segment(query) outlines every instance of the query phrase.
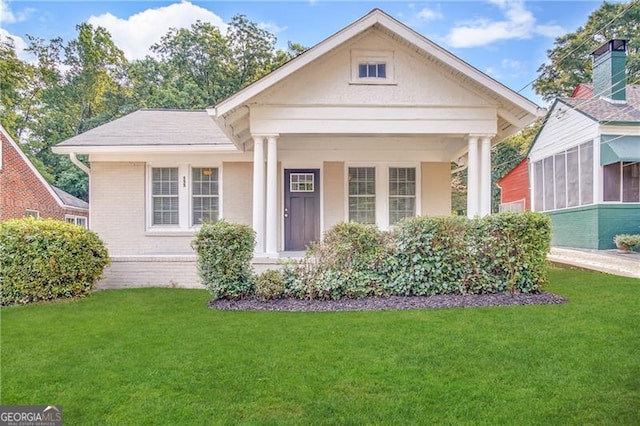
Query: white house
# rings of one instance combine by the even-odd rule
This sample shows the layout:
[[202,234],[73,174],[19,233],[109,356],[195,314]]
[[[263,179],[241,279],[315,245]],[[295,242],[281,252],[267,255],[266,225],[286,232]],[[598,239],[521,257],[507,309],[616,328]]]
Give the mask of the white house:
[[[196,272],[190,243],[202,219],[219,219],[250,224],[257,233],[256,258],[276,258],[283,252],[301,250],[331,226],[342,221],[372,222],[385,229],[407,216],[451,214],[451,164],[469,167],[468,215],[489,215],[491,197],[490,148],[545,113],[536,105],[389,16],[377,8],[273,72],[206,111],[138,111],[61,143],[53,149],[61,154],[90,156],[91,227],[105,240],[113,259],[112,271],[137,271],[136,278],[126,278],[135,285],[188,285]],[[162,267],[162,274],[142,272]]]

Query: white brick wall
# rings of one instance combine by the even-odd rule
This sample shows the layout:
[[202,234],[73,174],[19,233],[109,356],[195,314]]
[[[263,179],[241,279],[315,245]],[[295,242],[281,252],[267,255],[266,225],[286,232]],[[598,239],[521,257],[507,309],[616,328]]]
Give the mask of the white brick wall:
[[[100,290],[105,289],[137,288],[146,287],[193,288],[204,288],[198,276],[196,259],[196,255],[157,255],[153,256],[112,256],[110,265],[105,271],[96,288]],[[268,269],[277,269],[281,267],[276,259],[261,259],[255,259],[252,266],[255,273],[260,273]]]

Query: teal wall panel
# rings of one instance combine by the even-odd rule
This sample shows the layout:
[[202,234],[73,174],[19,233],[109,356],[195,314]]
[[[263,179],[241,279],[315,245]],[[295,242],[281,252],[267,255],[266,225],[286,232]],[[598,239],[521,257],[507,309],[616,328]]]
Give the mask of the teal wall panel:
[[613,239],[616,234],[640,234],[640,204],[620,204],[612,205],[604,204],[599,206],[599,233],[598,249],[607,249],[616,248]]
[[552,246],[594,249],[611,249],[616,248],[613,239],[615,235],[624,233],[633,234],[640,234],[640,204],[605,204],[588,206],[551,212],[548,213],[552,220]]
[[582,207],[551,212],[549,212],[552,222],[552,246],[596,249],[598,245],[598,215],[596,206]]

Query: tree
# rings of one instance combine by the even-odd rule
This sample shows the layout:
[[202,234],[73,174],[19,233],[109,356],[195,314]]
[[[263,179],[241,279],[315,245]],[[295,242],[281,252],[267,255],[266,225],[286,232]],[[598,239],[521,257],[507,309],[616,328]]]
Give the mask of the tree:
[[83,199],[87,199],[87,176],[70,163],[68,158],[56,155],[51,152],[50,147],[63,140],[104,123],[123,113],[122,106],[126,104],[127,90],[124,84],[126,73],[126,60],[122,51],[114,44],[109,33],[102,27],[95,28],[87,23],[76,26],[78,37],[65,45],[60,37],[47,41],[33,37],[29,37],[30,42],[28,50],[35,55],[37,60],[34,71],[36,77],[37,101],[31,111],[32,121],[29,125],[29,135],[26,141],[25,150],[35,162],[40,161],[54,178],[53,183],[68,192]]
[[[140,94],[140,88],[145,88],[148,98],[140,100],[153,105],[158,105],[189,109],[204,108],[227,96],[230,90],[229,83],[231,71],[230,65],[231,55],[225,39],[218,28],[211,24],[198,21],[189,28],[172,29],[150,49],[160,57],[158,62],[149,56],[132,67],[135,91]],[[140,80],[138,76],[145,76],[145,80]]]
[[627,80],[636,83],[640,82],[640,0],[634,0],[629,3],[610,3],[604,2],[601,7],[592,13],[589,17],[586,24],[575,31],[557,38],[554,43],[554,47],[546,52],[550,62],[542,65],[538,70],[539,75],[533,84],[534,91],[543,97],[544,101],[550,101],[557,97],[568,97],[579,83],[589,83],[592,79],[592,65],[589,54],[609,39],[620,38],[629,40],[628,46],[627,69]]

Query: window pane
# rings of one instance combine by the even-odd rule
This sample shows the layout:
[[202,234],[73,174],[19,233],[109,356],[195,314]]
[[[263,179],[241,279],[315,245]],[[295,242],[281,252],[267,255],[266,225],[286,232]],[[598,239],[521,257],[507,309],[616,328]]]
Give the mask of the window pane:
[[366,78],[367,76],[367,64],[363,63],[362,63],[360,64],[359,65],[359,78]]
[[178,225],[178,168],[152,168],[152,203],[153,207],[152,222],[153,225]]
[[379,64],[378,65],[377,76],[380,78],[386,78],[386,65],[385,63],[381,63]]
[[377,77],[377,65],[375,64],[368,64],[368,77]]
[[621,170],[621,163],[620,162],[616,163],[610,164],[603,167],[603,201],[620,201]]
[[548,157],[543,160],[544,174],[544,210],[554,210],[554,178],[553,161],[553,157]]
[[622,171],[623,187],[623,202],[636,202],[640,201],[640,163],[636,162],[632,163],[623,163]]
[[567,207],[578,206],[579,204],[579,181],[578,152],[576,147],[567,151],[567,167],[566,171],[567,181]]
[[375,223],[375,167],[349,167],[348,172],[349,204],[349,220],[354,222],[367,223],[371,224]]
[[543,200],[543,172],[542,161],[534,162],[534,168],[533,166],[535,188],[534,189],[534,207],[536,211],[544,211]]
[[566,185],[565,162],[565,152],[555,155],[555,209],[566,208]]
[[590,204],[593,202],[593,146],[592,141],[584,144],[580,145],[580,185],[581,205]]

